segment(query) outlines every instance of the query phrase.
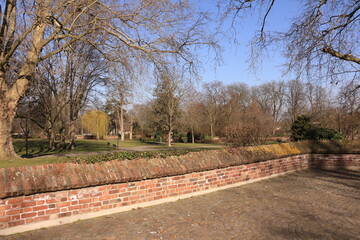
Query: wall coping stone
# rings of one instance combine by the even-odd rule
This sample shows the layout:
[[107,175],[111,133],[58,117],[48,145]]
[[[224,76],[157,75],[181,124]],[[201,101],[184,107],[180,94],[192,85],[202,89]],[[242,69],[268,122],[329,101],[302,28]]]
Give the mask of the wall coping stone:
[[250,147],[230,148],[199,152],[194,152],[179,156],[172,156],[165,158],[141,159],[117,161],[117,160],[91,164],[63,163],[5,168],[0,169],[0,199],[25,195],[89,187],[108,184],[123,183],[185,174],[248,164],[287,157],[313,153],[312,143],[306,142],[294,142]]

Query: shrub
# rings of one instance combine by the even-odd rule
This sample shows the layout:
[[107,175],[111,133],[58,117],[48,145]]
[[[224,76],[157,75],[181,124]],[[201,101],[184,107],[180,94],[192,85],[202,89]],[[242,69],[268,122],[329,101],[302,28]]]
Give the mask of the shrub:
[[343,140],[344,138],[344,136],[339,132],[333,129],[325,128],[311,128],[307,134],[308,139],[315,140]]
[[293,123],[291,127],[291,138],[296,141],[308,139],[307,136],[312,127],[310,123],[310,117],[303,115],[301,115],[297,117],[297,118]]
[[344,139],[344,136],[339,132],[333,129],[325,128],[320,128],[315,126],[311,124],[310,119],[310,117],[303,115],[301,115],[294,121],[291,127],[291,138],[296,141],[303,140],[340,140]]
[[115,160],[127,160],[140,159],[147,158],[145,159],[156,158],[164,158],[170,156],[180,156],[189,153],[189,151],[187,150],[175,150],[171,151],[162,151],[140,152],[115,152],[111,153],[94,155],[86,157],[81,157],[77,158],[74,160],[72,160],[72,162],[79,163],[86,163],[88,164],[101,162]]

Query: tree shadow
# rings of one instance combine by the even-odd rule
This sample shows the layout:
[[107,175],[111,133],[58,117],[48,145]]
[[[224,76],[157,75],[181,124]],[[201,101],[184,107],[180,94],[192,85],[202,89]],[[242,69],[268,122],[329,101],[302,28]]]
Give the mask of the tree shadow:
[[[325,141],[317,140],[313,140],[309,145],[311,151],[310,168],[313,169],[324,169],[327,167],[326,164],[326,157],[332,155],[332,154],[336,154],[341,156],[343,154],[358,154],[359,149],[357,149],[357,146],[348,143],[344,143],[339,141],[333,141],[329,140]],[[346,168],[345,160],[341,158],[338,158],[334,165],[330,167],[332,167],[337,170],[345,170]],[[325,159],[320,159],[316,158],[315,154],[321,154],[325,156]]]

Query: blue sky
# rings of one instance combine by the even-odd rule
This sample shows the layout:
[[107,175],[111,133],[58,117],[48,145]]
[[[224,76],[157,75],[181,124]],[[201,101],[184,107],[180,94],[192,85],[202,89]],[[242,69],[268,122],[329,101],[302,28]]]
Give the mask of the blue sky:
[[[237,29],[237,34],[236,38],[238,43],[235,44],[229,24],[222,26],[222,30],[230,34],[219,37],[220,41],[219,43],[223,49],[222,55],[223,63],[219,66],[214,66],[215,62],[211,60],[214,56],[209,56],[207,50],[201,51],[199,60],[202,62],[202,66],[199,70],[201,79],[197,84],[196,88],[200,88],[205,83],[215,81],[220,81],[225,84],[238,83],[247,83],[250,87],[274,80],[284,80],[291,79],[291,76],[287,75],[283,77],[281,64],[285,62],[280,50],[275,50],[268,52],[268,55],[261,58],[262,63],[255,73],[251,72],[247,61],[250,55],[250,48],[249,43],[253,37],[256,31],[260,29],[260,25],[259,12],[254,10],[253,14],[246,14],[246,18],[243,18],[235,25]],[[295,17],[298,13],[301,1],[297,0],[276,0],[273,8],[270,13],[266,26],[266,30],[284,31],[290,26],[291,18]],[[134,103],[144,103],[151,99],[154,85],[152,80],[145,82],[134,91]],[[216,21],[212,25],[215,29],[219,21],[220,16],[217,16],[218,10],[216,3],[217,0],[192,0],[195,6],[196,4],[200,11],[208,11],[212,12]]]
[[[222,56],[223,60],[223,64],[214,68],[213,64],[203,59],[200,59],[204,64],[201,72],[202,82],[220,81],[226,84],[241,82],[252,86],[261,84],[273,80],[288,79],[292,76],[282,76],[282,65],[285,61],[281,54],[281,50],[277,49],[270,51],[261,59],[262,63],[255,73],[251,72],[247,61],[250,55],[250,48],[249,43],[254,35],[255,31],[260,29],[259,18],[259,11],[254,11],[236,23],[238,44],[234,44],[234,39],[230,36],[224,36],[221,40],[220,44],[224,50]],[[266,29],[280,31],[285,30],[290,26],[291,18],[293,18],[298,14],[300,1],[294,0],[277,0],[267,20]],[[211,10],[215,15],[217,11],[216,3],[209,4],[209,0],[196,1],[200,9]],[[224,31],[230,31],[228,24],[222,27]]]

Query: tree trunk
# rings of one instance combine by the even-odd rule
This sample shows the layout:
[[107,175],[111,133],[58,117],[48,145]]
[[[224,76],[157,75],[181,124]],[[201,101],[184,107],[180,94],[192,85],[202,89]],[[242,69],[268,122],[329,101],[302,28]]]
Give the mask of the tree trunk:
[[210,123],[210,132],[211,138],[214,138],[214,134],[213,123]]
[[169,130],[168,135],[168,146],[171,147],[171,142],[172,134],[172,130]]
[[48,132],[48,149],[53,150],[55,149],[55,136],[53,130],[54,129],[49,129]]
[[13,145],[11,130],[12,130],[12,125],[14,118],[16,110],[16,102],[9,101],[5,99],[1,98],[0,99],[0,158],[17,158],[19,157],[15,152]]
[[69,149],[71,149],[71,150],[75,148],[75,121],[71,121],[70,119],[69,128],[70,142]]
[[124,141],[125,137],[124,134],[125,136],[124,125],[124,118],[123,114],[124,110],[123,111],[123,106],[121,103],[120,110],[120,120],[121,136],[121,141]]
[[66,143],[65,128],[64,124],[62,122],[62,125],[59,130],[60,139],[59,142],[58,149],[65,149],[66,147]]
[[194,134],[194,129],[192,126],[191,131],[192,142],[194,145],[195,141]]
[[130,121],[130,128],[129,139],[133,139],[133,118],[131,114]]

